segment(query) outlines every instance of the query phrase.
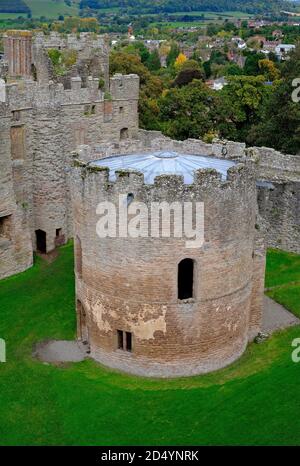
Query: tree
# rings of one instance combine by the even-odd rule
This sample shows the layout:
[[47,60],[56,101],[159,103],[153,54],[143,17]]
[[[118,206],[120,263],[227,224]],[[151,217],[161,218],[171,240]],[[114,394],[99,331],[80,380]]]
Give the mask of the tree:
[[236,129],[236,139],[243,141],[248,141],[248,132],[253,124],[257,124],[260,120],[264,107],[269,97],[273,90],[271,86],[265,85],[265,78],[262,76],[233,76],[229,78],[229,83],[220,92],[223,102],[227,110],[226,112],[228,120],[234,124]]
[[255,76],[260,74],[259,61],[263,59],[265,59],[265,55],[260,53],[253,52],[249,52],[247,56],[245,63],[244,70],[244,74],[250,76]]
[[280,72],[276,66],[275,66],[274,62],[268,59],[263,59],[258,61],[258,65],[261,72],[265,77],[268,81],[274,81],[279,79],[280,77]]
[[235,63],[230,63],[226,65],[225,64],[224,71],[224,75],[227,76],[236,76],[241,75],[243,74],[243,70]]
[[[213,133],[220,128],[222,132],[227,124],[222,103],[217,93],[209,88],[201,81],[196,80],[180,88],[174,88],[164,93],[162,97],[158,100],[160,111],[159,119],[161,123],[161,130],[167,135],[176,139],[197,138],[201,138]],[[225,128],[228,135],[230,133],[229,128]]]
[[169,53],[167,57],[167,65],[168,67],[173,66],[177,58],[180,53],[180,51],[179,47],[177,43],[173,42],[171,45],[171,48]]
[[180,87],[184,85],[186,85],[193,81],[194,79],[203,80],[205,79],[205,75],[204,71],[196,60],[186,60],[181,67],[180,71],[178,73],[174,82],[174,86],[176,86]]
[[176,59],[175,62],[174,66],[177,71],[181,71],[180,70],[185,62],[187,61],[187,57],[182,53],[180,53]]
[[263,109],[262,117],[259,123],[252,127],[248,136],[249,142],[272,147],[280,151],[293,154],[300,154],[300,103],[292,101],[292,93],[294,89],[292,84],[294,79],[300,77],[300,45],[290,55],[290,59],[285,62],[283,66],[282,73],[283,79],[274,86],[274,90]]
[[145,64],[150,71],[158,71],[161,67],[161,65],[159,53],[157,49],[155,49],[149,56]]

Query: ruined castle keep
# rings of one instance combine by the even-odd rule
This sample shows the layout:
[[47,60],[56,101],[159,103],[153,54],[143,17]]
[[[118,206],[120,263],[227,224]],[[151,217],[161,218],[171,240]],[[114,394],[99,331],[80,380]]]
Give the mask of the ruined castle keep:
[[[41,35],[34,40],[22,31],[19,36],[13,31],[7,34],[5,47],[9,73],[6,77],[7,82],[2,93],[4,97],[0,103],[0,144],[1,175],[0,237],[3,241],[0,250],[0,278],[25,270],[32,265],[32,251],[37,250],[47,253],[73,236],[72,218],[69,183],[69,177],[71,154],[78,144],[89,144],[108,140],[117,143],[122,139],[136,137],[138,130],[138,110],[139,79],[136,75],[125,76],[117,75],[108,79],[108,58],[106,44],[100,59],[102,38],[92,40],[84,34],[78,47],[87,43],[91,44],[91,62],[93,66],[95,53],[104,66],[99,68],[99,75],[83,76],[65,76],[65,83],[46,79],[48,68],[44,66],[47,47],[54,46],[55,35],[47,39],[44,48]],[[74,37],[65,39],[61,47],[74,44]],[[35,70],[35,75],[27,76],[28,68]],[[105,86],[99,88],[99,80],[105,78]],[[30,50],[27,41],[33,42]],[[26,58],[26,50],[32,51]],[[26,48],[22,45],[26,37]],[[90,62],[87,55],[84,62]],[[81,70],[82,60],[77,71]],[[16,79],[15,73],[19,73]]]
[[[139,77],[135,75],[109,77],[108,45],[105,37],[88,34],[61,36],[55,33],[46,36],[25,31],[8,31],[4,39],[5,60],[0,66],[0,161],[0,279],[28,269],[33,264],[33,250],[47,254],[73,237],[75,242],[77,331],[78,338],[90,344],[91,356],[109,366],[137,374],[165,377],[201,373],[222,367],[238,358],[261,328],[265,259],[265,245],[300,253],[300,157],[280,153],[272,149],[261,147],[247,148],[243,143],[215,140],[211,145],[199,140],[175,141],[163,136],[160,132],[138,130]],[[98,237],[96,230],[97,217],[96,209],[99,202],[117,202],[119,195],[124,195],[128,209],[133,201],[150,207],[152,202],[204,202],[204,242],[197,248],[187,249],[184,237]]]

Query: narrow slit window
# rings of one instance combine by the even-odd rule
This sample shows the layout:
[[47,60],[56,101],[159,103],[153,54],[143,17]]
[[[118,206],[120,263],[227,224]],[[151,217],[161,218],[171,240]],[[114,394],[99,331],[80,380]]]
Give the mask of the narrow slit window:
[[178,266],[178,300],[184,300],[188,299],[193,298],[194,284],[194,263],[193,259],[188,258],[181,261]]
[[122,349],[123,351],[124,347],[123,336],[123,331],[119,330],[117,330],[117,335],[118,345],[118,349]]
[[126,332],[126,350],[130,352],[132,351],[132,333],[128,332]]
[[75,269],[77,274],[79,278],[82,278],[82,249],[80,237],[76,236],[75,241]]

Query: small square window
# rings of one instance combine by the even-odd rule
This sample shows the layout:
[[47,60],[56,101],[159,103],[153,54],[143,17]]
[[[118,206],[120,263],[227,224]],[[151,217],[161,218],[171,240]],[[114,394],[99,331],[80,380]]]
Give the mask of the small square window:
[[20,121],[21,116],[20,111],[12,111],[12,117],[13,121]]
[[117,345],[118,349],[120,349],[124,351],[131,352],[132,350],[132,333],[130,332],[126,332],[121,330],[117,330]]

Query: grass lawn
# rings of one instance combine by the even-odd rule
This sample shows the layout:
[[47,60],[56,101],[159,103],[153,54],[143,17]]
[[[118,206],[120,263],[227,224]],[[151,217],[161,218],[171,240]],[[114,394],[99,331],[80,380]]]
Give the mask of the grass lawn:
[[[97,445],[140,444],[148,445],[255,444],[300,445],[300,364],[291,362],[292,340],[300,336],[300,327],[294,327],[278,333],[263,344],[251,344],[242,358],[226,369],[204,376],[171,380],[160,380],[137,378],[106,369],[92,361],[87,361],[56,367],[32,359],[31,354],[33,343],[48,338],[73,339],[75,332],[73,259],[72,245],[61,247],[59,258],[50,264],[39,259],[31,270],[0,282],[0,336],[7,341],[7,363],[0,364],[0,445]],[[300,282],[300,256],[270,250],[268,261],[267,286],[276,286],[271,293],[277,293],[281,301],[297,313],[299,309],[299,286],[297,302],[295,288]]]
[[279,251],[271,250],[269,256],[269,260],[267,266],[266,286],[270,290],[266,293],[272,298],[283,305],[299,317],[300,317],[300,256],[295,254],[287,253],[283,253]]

